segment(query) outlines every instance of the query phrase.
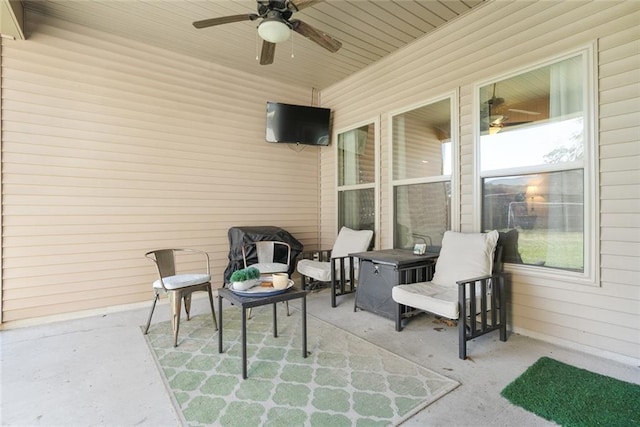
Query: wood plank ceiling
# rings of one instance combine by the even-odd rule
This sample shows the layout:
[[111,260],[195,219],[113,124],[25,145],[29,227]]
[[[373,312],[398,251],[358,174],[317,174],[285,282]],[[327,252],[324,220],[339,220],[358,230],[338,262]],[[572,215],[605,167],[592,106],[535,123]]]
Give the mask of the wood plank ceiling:
[[[244,21],[196,30],[191,22],[205,19],[256,12],[256,0],[134,0],[123,1],[103,0],[24,0],[25,9],[103,31],[114,36],[130,39],[254,74],[285,79],[296,85],[324,89],[399,49],[425,34],[433,31],[481,4],[484,0],[365,0],[351,1],[329,0],[295,13],[293,17],[313,26],[341,41],[344,46],[336,53],[330,53],[299,34],[293,34],[290,40],[277,44],[274,64],[260,66],[256,58],[261,44],[256,28],[259,21]],[[30,29],[27,25],[26,32],[28,38]]]

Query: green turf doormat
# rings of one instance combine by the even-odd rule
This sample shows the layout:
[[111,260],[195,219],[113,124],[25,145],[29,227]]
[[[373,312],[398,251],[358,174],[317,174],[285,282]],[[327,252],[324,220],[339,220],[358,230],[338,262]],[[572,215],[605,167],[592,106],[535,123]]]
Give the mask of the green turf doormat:
[[500,393],[511,402],[539,416],[564,426],[578,426],[582,427],[593,426],[640,426],[640,385],[629,383],[568,365],[547,357],[542,357]]

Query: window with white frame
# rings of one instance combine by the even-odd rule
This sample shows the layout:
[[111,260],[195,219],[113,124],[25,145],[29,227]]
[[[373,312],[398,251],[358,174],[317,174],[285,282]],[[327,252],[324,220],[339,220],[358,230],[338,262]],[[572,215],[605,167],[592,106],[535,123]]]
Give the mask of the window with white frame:
[[452,144],[452,98],[448,97],[420,107],[397,114],[392,116],[392,175],[394,218],[394,248],[411,248],[417,243],[425,243],[429,246],[440,246],[445,231],[451,229],[451,178],[453,165]]
[[489,83],[479,88],[479,164],[482,206],[482,230],[496,229],[506,233],[504,252],[506,262],[584,273],[589,244],[589,230],[593,229],[589,191],[593,185],[592,177],[595,172],[590,165],[592,141],[589,94],[593,93],[590,48],[510,77]]
[[338,134],[337,138],[338,162],[338,228],[345,226],[357,230],[370,230],[375,231],[375,187],[376,181],[375,158],[375,124],[371,123]]

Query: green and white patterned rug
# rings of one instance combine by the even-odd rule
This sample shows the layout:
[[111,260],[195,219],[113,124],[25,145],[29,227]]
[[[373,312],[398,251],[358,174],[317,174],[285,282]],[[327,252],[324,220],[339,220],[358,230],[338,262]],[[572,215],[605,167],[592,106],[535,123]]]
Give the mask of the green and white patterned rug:
[[189,321],[182,320],[177,349],[173,347],[170,321],[152,324],[147,339],[178,412],[186,425],[243,426],[380,426],[397,425],[458,386],[456,382],[307,314],[308,358],[302,358],[300,312],[293,309],[288,317],[282,304],[278,306],[278,337],[274,339],[272,331],[272,306],[253,308],[253,317],[247,324],[248,379],[241,380],[240,310],[234,307],[224,308],[224,353],[218,354],[217,333],[213,330],[211,315],[199,315]]

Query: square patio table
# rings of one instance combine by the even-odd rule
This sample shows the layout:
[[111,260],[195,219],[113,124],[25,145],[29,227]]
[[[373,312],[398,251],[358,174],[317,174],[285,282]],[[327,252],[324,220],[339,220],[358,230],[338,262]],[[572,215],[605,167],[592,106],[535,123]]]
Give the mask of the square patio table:
[[354,306],[354,312],[359,308],[394,320],[397,305],[392,298],[392,288],[397,285],[413,283],[430,280],[433,274],[433,269],[439,253],[414,254],[411,250],[401,249],[386,249],[348,254],[360,260],[359,275]]
[[277,338],[277,303],[300,298],[302,301],[301,319],[302,327],[302,354],[305,359],[308,355],[307,348],[306,302],[306,296],[308,291],[292,287],[284,292],[273,295],[252,297],[236,294],[231,289],[225,288],[218,289],[218,309],[219,317],[218,324],[219,328],[218,335],[218,345],[219,353],[223,353],[223,321],[222,298],[228,299],[232,305],[240,307],[242,312],[241,317],[242,355],[242,373],[243,379],[247,379],[247,361],[246,328],[247,318],[246,309],[269,304],[273,304],[273,336]]

